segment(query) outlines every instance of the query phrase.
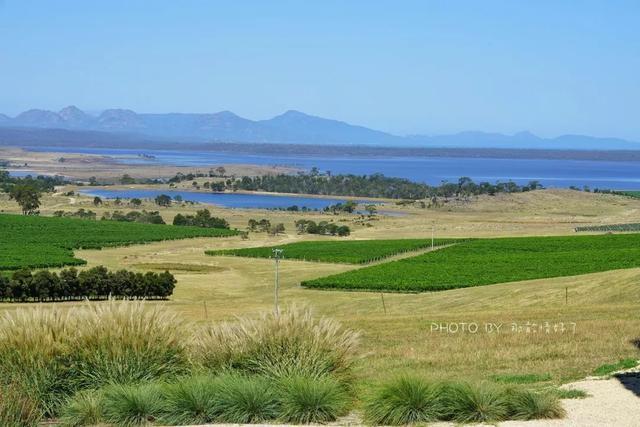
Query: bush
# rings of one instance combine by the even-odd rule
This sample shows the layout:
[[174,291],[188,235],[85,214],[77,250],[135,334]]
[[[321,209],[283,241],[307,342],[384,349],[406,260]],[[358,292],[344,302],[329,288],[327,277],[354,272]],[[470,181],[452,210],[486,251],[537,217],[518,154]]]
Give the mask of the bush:
[[78,393],[68,400],[61,410],[61,421],[64,426],[74,427],[78,427],[90,425],[96,425],[102,422],[104,418],[104,405],[102,393],[91,390],[89,391],[83,391]]
[[541,393],[528,390],[511,390],[507,395],[509,411],[509,419],[527,420],[540,419],[552,419],[564,417],[565,411],[562,407],[558,396],[551,393]]
[[482,384],[473,386],[465,383],[460,384],[452,384],[444,386],[442,399],[446,408],[446,418],[459,422],[490,422],[501,421],[507,419],[509,412],[509,403],[506,395],[503,390],[488,384]]
[[220,393],[219,405],[217,408],[216,421],[227,423],[257,423],[276,419],[279,412],[278,400],[271,382],[266,379],[258,377],[246,377],[235,375],[225,375],[217,380]]
[[162,400],[157,386],[153,385],[134,386],[128,385],[115,385],[107,388],[104,392],[104,412],[106,421],[121,426],[132,426],[143,425],[156,420],[162,411]]
[[365,401],[365,419],[371,424],[394,425],[401,425],[420,422],[427,422],[442,419],[444,412],[440,395],[440,388],[415,377],[400,377],[380,386]]
[[281,418],[288,423],[300,424],[315,423],[323,423],[333,421],[339,416],[345,413],[349,405],[349,397],[339,383],[329,377],[314,379],[296,377],[283,380],[281,384],[280,398],[281,408]]
[[246,373],[265,375],[274,378],[282,378],[300,376],[317,379],[327,375],[333,375],[343,381],[350,381],[358,340],[358,334],[344,328],[336,321],[324,318],[315,319],[310,310],[292,308],[277,316],[272,313],[263,315],[259,320],[242,319],[236,323],[227,323],[205,327],[196,336],[193,349],[197,360],[204,367],[213,370],[228,368],[239,370]]

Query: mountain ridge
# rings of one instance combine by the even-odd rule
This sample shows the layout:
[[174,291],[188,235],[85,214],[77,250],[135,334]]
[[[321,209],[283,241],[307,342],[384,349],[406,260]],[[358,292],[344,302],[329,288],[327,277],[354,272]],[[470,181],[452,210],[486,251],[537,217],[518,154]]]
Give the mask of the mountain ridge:
[[307,114],[296,110],[290,110],[266,120],[249,120],[227,110],[214,113],[138,113],[132,110],[119,108],[108,109],[96,116],[88,114],[71,104],[57,112],[40,109],[31,109],[12,117],[0,113],[0,127],[81,130],[144,135],[154,137],[181,139],[192,142],[222,141],[248,143],[289,144],[359,145],[413,147],[488,148],[615,150],[640,150],[640,143],[617,138],[606,138],[568,134],[552,138],[541,138],[528,131],[519,132],[512,135],[475,131],[467,131],[446,135],[417,135],[401,136],[340,121]]

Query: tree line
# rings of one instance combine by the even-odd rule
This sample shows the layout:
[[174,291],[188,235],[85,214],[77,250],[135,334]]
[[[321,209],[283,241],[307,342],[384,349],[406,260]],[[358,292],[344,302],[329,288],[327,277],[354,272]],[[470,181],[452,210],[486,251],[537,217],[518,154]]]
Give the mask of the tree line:
[[47,270],[39,270],[35,273],[27,269],[16,270],[10,277],[0,276],[0,301],[21,302],[40,302],[88,300],[100,300],[110,298],[131,298],[166,299],[172,295],[176,282],[175,277],[167,271],[160,273],[149,272],[145,273],[134,272],[125,270],[110,271],[102,265],[79,272],[76,268],[63,269],[58,273]]
[[492,195],[499,193],[515,193],[540,189],[544,187],[537,181],[532,181],[525,185],[520,185],[512,181],[495,183],[483,182],[477,183],[467,177],[462,177],[456,182],[444,182],[436,186],[411,181],[407,179],[387,177],[382,174],[362,175],[337,175],[323,174],[313,171],[312,173],[291,175],[284,174],[276,175],[268,175],[252,177],[246,176],[236,179],[227,179],[220,188],[216,188],[215,191],[227,190],[232,191],[240,190],[343,196],[372,197],[381,198],[418,200],[439,197],[447,198],[456,197],[466,197],[485,194]]

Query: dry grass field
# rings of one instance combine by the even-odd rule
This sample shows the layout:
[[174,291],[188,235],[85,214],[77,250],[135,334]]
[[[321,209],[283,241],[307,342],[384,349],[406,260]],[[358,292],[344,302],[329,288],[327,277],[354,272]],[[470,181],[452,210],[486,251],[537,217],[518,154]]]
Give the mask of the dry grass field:
[[[390,294],[309,290],[299,287],[300,281],[359,267],[354,266],[285,260],[281,264],[281,304],[307,304],[319,314],[334,317],[361,332],[364,358],[358,371],[363,383],[408,371],[439,379],[487,379],[497,374],[550,374],[551,382],[558,383],[587,376],[599,365],[625,358],[640,358],[637,341],[640,337],[640,269],[622,270],[581,276],[503,284],[423,294]],[[560,190],[547,190],[528,193],[481,198],[464,203],[451,203],[439,209],[403,208],[390,204],[383,209],[402,211],[408,215],[400,217],[382,217],[370,227],[355,225],[353,217],[251,210],[234,210],[210,207],[214,215],[226,217],[233,227],[245,228],[248,218],[265,218],[286,224],[287,234],[275,237],[251,233],[250,238],[194,239],[91,251],[77,251],[75,255],[88,261],[88,267],[103,264],[110,268],[130,268],[144,271],[171,269],[179,282],[172,300],[159,303],[187,318],[199,321],[223,320],[273,309],[274,266],[271,260],[205,256],[204,250],[280,244],[314,238],[293,233],[293,221],[302,217],[340,220],[353,227],[352,239],[430,237],[432,222],[437,223],[437,237],[466,237],[570,234],[576,225],[631,222],[640,220],[640,200],[628,198]],[[97,211],[114,210],[114,206],[93,207],[90,198],[57,195],[45,197],[42,212],[48,214],[59,209],[74,210],[82,206]],[[168,223],[176,212],[192,211],[203,206],[175,207],[160,209]],[[15,207],[0,195],[0,209],[16,212]],[[3,304],[0,310],[16,308],[16,304]],[[465,323],[478,331],[461,331]],[[147,202],[145,209],[158,209]]]

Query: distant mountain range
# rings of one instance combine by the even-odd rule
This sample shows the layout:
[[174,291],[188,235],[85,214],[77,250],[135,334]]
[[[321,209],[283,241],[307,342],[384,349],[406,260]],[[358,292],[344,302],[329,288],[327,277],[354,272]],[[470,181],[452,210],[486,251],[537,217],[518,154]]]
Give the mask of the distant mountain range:
[[566,135],[555,138],[542,138],[525,131],[513,135],[479,132],[464,132],[448,135],[431,136],[423,135],[399,136],[340,121],[322,118],[291,110],[270,119],[256,121],[243,118],[229,111],[207,114],[170,113],[164,114],[137,113],[126,109],[109,109],[96,116],[88,114],[73,105],[56,112],[37,109],[28,110],[13,118],[0,114],[0,128],[54,129],[108,132],[171,141],[182,141],[194,143],[215,142],[334,145],[365,145],[399,147],[494,148],[584,150],[640,150],[640,143],[614,138],[601,138],[579,135]]

